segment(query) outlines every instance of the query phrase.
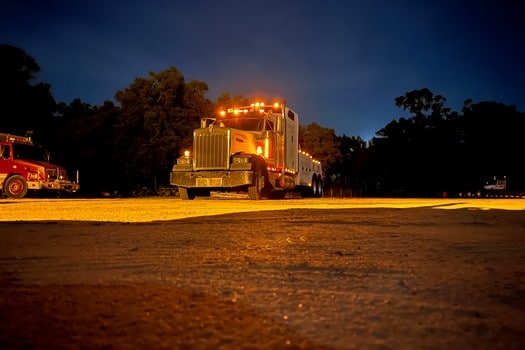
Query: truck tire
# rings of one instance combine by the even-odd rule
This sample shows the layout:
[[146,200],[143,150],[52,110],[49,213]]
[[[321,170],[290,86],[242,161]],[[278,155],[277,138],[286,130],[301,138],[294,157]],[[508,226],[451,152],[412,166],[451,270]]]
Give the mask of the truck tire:
[[248,188],[248,195],[249,199],[254,200],[260,200],[261,198],[261,188],[260,190],[261,182],[261,176],[259,171],[255,171],[253,177],[253,182]]
[[189,189],[185,187],[179,187],[179,195],[182,200],[191,200],[195,199],[195,190],[193,189]]
[[8,178],[5,183],[4,188],[5,193],[9,198],[18,199],[25,197],[28,191],[28,185],[26,181],[21,175],[15,175]]
[[317,197],[322,197],[322,183],[319,177],[314,177],[314,180],[312,184],[313,190],[313,196],[319,198]]
[[255,168],[253,175],[253,180],[252,184],[248,186],[248,195],[249,199],[254,200],[259,200],[263,197],[267,197],[269,190],[267,186],[268,180],[267,172],[263,171],[266,169],[262,165],[258,164]]
[[254,200],[259,200],[263,197],[266,197],[270,190],[269,183],[268,174],[265,161],[259,157],[255,157],[252,159],[253,173],[253,179],[252,184],[248,186],[248,195],[249,199]]

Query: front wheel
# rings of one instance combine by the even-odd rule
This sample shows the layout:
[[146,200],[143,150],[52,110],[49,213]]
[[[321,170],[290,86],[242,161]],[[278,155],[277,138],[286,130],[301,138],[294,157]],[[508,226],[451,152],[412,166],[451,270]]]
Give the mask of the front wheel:
[[18,175],[14,175],[7,179],[5,183],[5,193],[9,198],[18,199],[25,197],[28,191],[28,185],[26,181],[22,176]]
[[259,200],[264,197],[264,198],[268,197],[270,191],[267,173],[259,166],[255,172],[254,170],[253,180],[252,184],[248,186],[248,195],[249,199],[254,200]]
[[248,188],[248,195],[249,199],[254,200],[260,200],[261,198],[262,185],[264,184],[264,178],[261,178],[259,171],[255,171],[254,174],[253,178],[253,182]]

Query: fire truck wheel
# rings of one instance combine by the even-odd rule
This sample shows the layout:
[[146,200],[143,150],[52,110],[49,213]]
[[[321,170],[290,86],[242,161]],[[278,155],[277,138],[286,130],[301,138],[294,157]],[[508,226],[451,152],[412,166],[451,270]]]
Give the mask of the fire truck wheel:
[[181,199],[186,200],[193,200],[195,197],[195,192],[193,189],[189,189],[184,187],[179,187],[179,194]]
[[28,190],[28,185],[26,181],[21,175],[15,175],[8,178],[5,183],[5,193],[8,197],[18,199],[23,198],[27,194]]

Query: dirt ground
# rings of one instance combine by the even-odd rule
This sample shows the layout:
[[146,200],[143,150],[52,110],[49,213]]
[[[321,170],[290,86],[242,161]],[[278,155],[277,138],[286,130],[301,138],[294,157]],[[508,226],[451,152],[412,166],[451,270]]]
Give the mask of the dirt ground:
[[290,200],[253,202],[241,199],[199,199],[190,202],[167,198],[117,200],[42,200],[0,201],[0,349],[417,349],[522,349],[525,345],[525,203],[520,199],[506,201],[349,199]]

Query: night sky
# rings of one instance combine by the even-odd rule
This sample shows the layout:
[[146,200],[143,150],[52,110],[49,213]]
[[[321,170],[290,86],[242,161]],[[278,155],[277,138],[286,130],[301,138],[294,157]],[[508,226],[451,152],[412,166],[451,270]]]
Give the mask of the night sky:
[[414,89],[427,88],[446,97],[450,108],[460,111],[465,99],[472,98],[474,102],[493,101],[515,106],[525,113],[525,25],[521,22],[525,17],[525,1],[453,0],[434,1],[388,0],[295,0],[267,1],[163,0],[138,1],[15,0],[0,2],[0,43],[20,47],[36,60],[42,70],[37,80],[50,83],[55,100],[68,103],[77,98],[94,105],[101,105],[104,100],[113,100],[116,92],[127,87],[138,77],[147,77],[148,71],[161,72],[174,65],[187,80],[202,80],[210,86],[207,97],[213,101],[224,92],[253,99],[262,98],[268,102],[276,98],[285,99],[290,107],[300,114],[303,125],[313,122],[334,129],[337,135],[360,136],[367,140],[390,121],[408,114],[394,106],[394,98]]

